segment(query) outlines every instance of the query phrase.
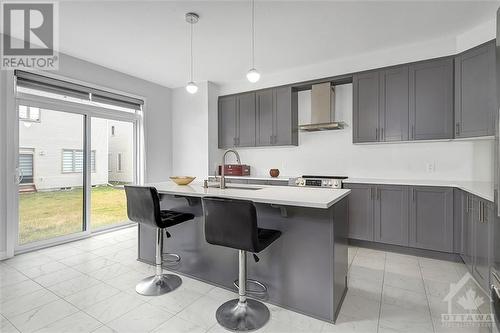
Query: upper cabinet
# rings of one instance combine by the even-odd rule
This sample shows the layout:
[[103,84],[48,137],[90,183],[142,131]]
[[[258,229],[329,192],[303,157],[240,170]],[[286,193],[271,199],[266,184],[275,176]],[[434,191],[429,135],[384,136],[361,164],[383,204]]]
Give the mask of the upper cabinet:
[[379,141],[379,124],[380,102],[380,75],[379,71],[373,71],[354,75],[353,80],[353,142],[357,143],[366,142],[374,142]]
[[279,87],[252,92],[219,97],[219,148],[264,146],[283,145],[298,145],[297,93],[293,91],[291,87]]
[[408,88],[408,66],[399,66],[393,68],[362,73],[353,75],[353,143],[359,143],[374,142],[397,141],[408,140],[409,95]]
[[488,136],[494,134],[494,113],[496,109],[495,78],[495,42],[489,42],[459,55],[455,58],[455,137],[461,138],[466,137]]
[[453,138],[453,58],[446,58],[419,63],[411,65],[409,71],[409,82],[410,140],[416,140],[443,139],[449,139]]
[[453,59],[449,58],[404,65],[354,75],[353,80],[353,143],[441,139],[449,139],[453,137]]

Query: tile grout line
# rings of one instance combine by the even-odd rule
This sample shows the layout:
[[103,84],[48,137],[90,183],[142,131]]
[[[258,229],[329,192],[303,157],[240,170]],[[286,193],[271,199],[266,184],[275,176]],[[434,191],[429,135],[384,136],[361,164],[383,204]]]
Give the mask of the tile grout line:
[[424,288],[424,292],[425,292],[428,309],[429,314],[432,327],[434,333],[437,333],[436,328],[434,324],[434,320],[432,312],[428,293],[426,285],[424,280],[424,276],[422,271],[422,267],[420,261],[420,259],[418,259],[418,265],[422,281]]
[[379,311],[377,322],[377,333],[379,332],[380,328],[380,322],[381,312],[383,300],[384,285],[385,279],[386,270],[387,256],[387,252],[384,251],[384,265],[382,282],[382,286],[380,294]]

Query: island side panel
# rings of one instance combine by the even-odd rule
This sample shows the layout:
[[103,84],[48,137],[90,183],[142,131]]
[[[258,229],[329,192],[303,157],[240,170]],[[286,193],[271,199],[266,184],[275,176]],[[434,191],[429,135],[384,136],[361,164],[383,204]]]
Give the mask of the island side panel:
[[[259,254],[260,261],[256,264],[250,254],[248,258],[248,277],[263,282],[268,288],[270,302],[311,316],[332,322],[337,312],[337,307],[344,293],[347,270],[347,207],[345,198],[329,209],[320,209],[289,206],[284,207],[287,217],[283,216],[280,208],[265,204],[256,204],[259,227],[276,229],[282,231],[282,236],[266,249]],[[179,254],[182,258],[180,265],[171,269],[213,284],[234,290],[233,283],[238,273],[238,250],[207,244],[204,238],[204,225],[200,198],[187,199],[170,195],[162,195],[162,209],[172,209],[195,214],[194,220],[169,228],[172,237],[165,240],[165,251]],[[152,263],[154,259],[154,231],[140,227],[140,259]]]

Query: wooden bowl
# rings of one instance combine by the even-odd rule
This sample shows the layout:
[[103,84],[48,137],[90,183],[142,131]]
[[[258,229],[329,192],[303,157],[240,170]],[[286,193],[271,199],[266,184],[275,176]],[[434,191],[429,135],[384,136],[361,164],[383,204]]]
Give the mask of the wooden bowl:
[[169,178],[178,185],[187,185],[193,181],[196,177],[184,176],[173,176]]

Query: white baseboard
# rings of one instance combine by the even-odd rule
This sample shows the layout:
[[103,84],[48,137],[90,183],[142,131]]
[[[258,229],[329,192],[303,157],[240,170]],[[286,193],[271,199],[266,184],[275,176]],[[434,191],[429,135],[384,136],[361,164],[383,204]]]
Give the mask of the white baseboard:
[[4,251],[0,251],[0,260],[4,260],[7,259],[7,253]]

